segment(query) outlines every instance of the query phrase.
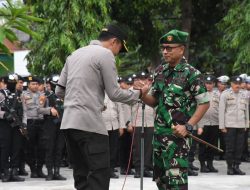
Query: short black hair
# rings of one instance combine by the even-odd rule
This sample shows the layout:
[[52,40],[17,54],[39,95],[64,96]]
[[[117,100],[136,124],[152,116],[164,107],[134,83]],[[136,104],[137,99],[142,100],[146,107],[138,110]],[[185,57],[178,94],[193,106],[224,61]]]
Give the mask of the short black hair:
[[106,32],[101,32],[99,35],[98,40],[102,41],[106,41],[113,38],[117,38],[117,37],[110,33]]

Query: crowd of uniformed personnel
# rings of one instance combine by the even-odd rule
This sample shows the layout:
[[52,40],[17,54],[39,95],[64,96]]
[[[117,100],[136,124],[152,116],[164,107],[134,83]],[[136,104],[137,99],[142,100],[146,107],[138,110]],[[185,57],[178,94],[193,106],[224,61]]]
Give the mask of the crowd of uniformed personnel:
[[[46,178],[46,180],[65,180],[67,179],[60,175],[60,170],[59,170],[65,145],[64,138],[60,129],[60,125],[63,109],[63,101],[57,98],[53,91],[56,83],[55,78],[50,78],[47,80],[46,87],[44,81],[36,77],[31,76],[24,78],[15,74],[12,74],[8,76],[1,77],[0,84],[0,103],[0,154],[1,160],[0,165],[2,182],[7,182],[16,181],[14,182],[24,181],[25,179],[19,176],[27,176],[28,174],[25,168],[25,163],[30,167],[30,178]],[[44,163],[47,169],[47,175],[43,174],[43,169]],[[23,86],[25,82],[27,85]]]
[[[54,76],[49,78],[45,81],[37,77],[32,76],[26,77],[15,75],[1,77],[0,85],[0,165],[2,182],[24,181],[23,176],[29,175],[24,166],[29,166],[31,178],[44,178],[48,181],[53,180],[67,180],[60,173],[60,167],[65,147],[65,141],[60,126],[63,113],[63,100],[57,98],[54,92],[55,86],[58,79]],[[224,154],[221,154],[203,144],[199,144],[198,152],[196,152],[197,143],[190,139],[191,147],[189,155],[189,175],[195,176],[199,174],[194,170],[199,170],[193,163],[196,153],[198,153],[198,159],[200,163],[200,172],[205,173],[218,171],[213,164],[214,159],[225,159],[227,164],[227,175],[246,175],[239,167],[241,161],[245,161],[249,162],[248,143],[249,113],[250,77],[245,74],[238,76],[221,76],[217,78],[211,75],[204,75],[204,82],[210,97],[210,107],[197,126],[192,132],[202,139],[224,150]],[[116,167],[120,166],[120,174],[134,175],[135,179],[141,177],[141,172],[140,168],[141,160],[141,132],[143,126],[144,134],[144,177],[153,177],[152,168],[153,168],[152,159],[152,141],[154,129],[154,109],[140,102],[130,105],[113,102],[105,95],[103,113],[103,119],[109,134],[110,150],[110,164],[111,168],[110,173],[110,178],[119,178]],[[121,88],[128,89],[133,87],[133,81],[138,79],[151,81],[152,77],[149,73],[141,72],[134,75],[118,78]],[[43,172],[46,167],[47,173]],[[132,153],[130,148],[132,143]]]

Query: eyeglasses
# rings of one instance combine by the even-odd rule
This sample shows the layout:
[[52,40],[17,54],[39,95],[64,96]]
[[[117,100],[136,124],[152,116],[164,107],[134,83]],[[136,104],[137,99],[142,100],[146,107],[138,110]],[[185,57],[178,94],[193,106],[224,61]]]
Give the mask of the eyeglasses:
[[173,49],[181,46],[182,45],[174,46],[165,46],[161,45],[160,47],[162,51],[166,50],[168,52],[172,52]]

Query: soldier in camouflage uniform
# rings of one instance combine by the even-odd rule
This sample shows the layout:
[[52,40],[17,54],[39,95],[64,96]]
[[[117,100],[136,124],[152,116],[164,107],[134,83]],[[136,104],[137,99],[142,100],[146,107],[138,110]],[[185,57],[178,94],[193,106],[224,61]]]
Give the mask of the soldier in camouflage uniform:
[[145,94],[145,88],[147,88],[147,84],[137,84],[136,88],[140,88],[143,93],[141,99],[147,104],[153,107],[156,107],[156,113],[154,125],[155,129],[153,143],[154,153],[153,157],[154,161],[154,178],[157,184],[159,190],[184,190],[188,189],[188,153],[189,149],[188,138],[186,138],[187,132],[192,130],[192,126],[198,122],[209,107],[209,102],[206,89],[201,79],[200,72],[187,63],[183,56],[185,48],[185,44],[187,41],[188,33],[176,30],[173,30],[163,36],[160,40],[163,56],[166,62],[158,67],[155,72],[153,84],[149,93]]

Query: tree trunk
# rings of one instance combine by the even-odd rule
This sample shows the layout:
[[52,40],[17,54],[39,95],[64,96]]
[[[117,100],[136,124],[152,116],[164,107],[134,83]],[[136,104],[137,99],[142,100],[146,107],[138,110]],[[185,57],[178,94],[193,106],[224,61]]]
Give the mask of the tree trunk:
[[181,23],[182,30],[189,33],[189,37],[186,47],[185,56],[188,61],[189,55],[189,47],[191,31],[192,17],[192,0],[182,0],[181,3],[182,18]]

